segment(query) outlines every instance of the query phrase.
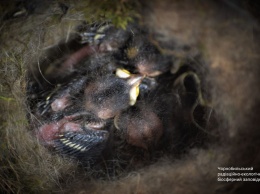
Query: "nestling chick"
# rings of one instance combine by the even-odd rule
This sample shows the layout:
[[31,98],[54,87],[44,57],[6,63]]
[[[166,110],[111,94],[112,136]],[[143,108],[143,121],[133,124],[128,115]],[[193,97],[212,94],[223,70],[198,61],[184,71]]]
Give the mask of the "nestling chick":
[[[107,142],[109,135],[108,131],[105,130],[106,124],[105,122],[97,118],[89,112],[83,110],[75,109],[75,107],[70,111],[71,106],[64,110],[66,111],[59,112],[57,118],[44,124],[40,126],[35,130],[35,134],[37,138],[41,143],[47,147],[67,156],[79,159],[83,162],[85,161],[87,162],[96,160],[101,154]],[[55,114],[51,116],[54,117]]]
[[88,85],[86,87],[84,91],[85,100],[84,103],[86,109],[91,111],[97,116],[102,119],[108,119],[113,117],[121,111],[125,109],[134,103],[131,96],[132,90],[136,90],[139,86],[144,76],[138,75],[131,76],[127,79],[123,79],[113,75],[103,77],[99,78]]
[[156,114],[153,110],[152,107],[146,104],[140,104],[133,107],[131,107],[114,118],[114,124],[115,126],[123,136],[125,136],[126,140],[130,145],[138,147],[145,149],[153,148],[158,142],[162,135],[164,130],[163,128],[163,124],[161,120]]
[[37,103],[37,109],[35,110],[36,114],[38,114],[42,116],[49,116],[49,114],[51,114],[55,112],[63,111],[68,106],[72,105],[72,100],[73,96],[80,92],[85,85],[87,81],[87,77],[81,76],[78,77],[73,79],[71,82],[64,85],[58,84],[54,89],[50,91],[44,92],[41,96],[42,99]]
[[163,73],[167,72],[170,68],[172,64],[172,59],[171,57],[162,55],[158,49],[151,43],[148,40],[145,36],[140,35],[138,36],[134,36],[131,42],[125,52],[127,56],[130,60],[130,65],[134,66],[135,67],[137,72],[143,75],[145,75],[149,77],[155,77],[162,74]]

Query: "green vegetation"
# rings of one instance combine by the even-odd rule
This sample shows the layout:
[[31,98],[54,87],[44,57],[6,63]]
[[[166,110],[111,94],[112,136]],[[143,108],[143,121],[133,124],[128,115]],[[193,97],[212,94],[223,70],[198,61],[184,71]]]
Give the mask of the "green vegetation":
[[138,9],[140,8],[140,3],[139,5],[138,1],[132,0],[101,0],[93,1],[89,0],[79,6],[76,5],[73,11],[76,12],[80,11],[84,13],[85,20],[90,23],[98,21],[104,22],[105,21],[109,21],[113,23],[116,27],[126,28],[127,24],[132,21],[135,18],[141,17],[138,13]]

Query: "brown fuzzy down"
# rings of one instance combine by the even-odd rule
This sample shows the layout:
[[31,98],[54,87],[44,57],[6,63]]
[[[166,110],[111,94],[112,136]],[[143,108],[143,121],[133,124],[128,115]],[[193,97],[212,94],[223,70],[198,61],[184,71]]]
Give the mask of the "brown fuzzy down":
[[[215,1],[197,0],[169,1],[153,0],[143,4],[141,15],[142,23],[148,26],[149,32],[158,34],[162,41],[173,40],[177,44],[191,46],[194,50],[199,49],[209,66],[207,74],[202,68],[201,73],[208,84],[207,90],[210,95],[210,104],[214,107],[216,116],[219,123],[213,128],[221,134],[217,141],[202,148],[193,148],[178,158],[166,155],[153,164],[123,175],[115,180],[97,180],[90,178],[91,172],[79,170],[74,162],[51,153],[41,146],[33,136],[27,118],[33,119],[33,115],[28,114],[25,91],[26,80],[25,76],[28,69],[37,68],[32,65],[32,61],[38,61],[46,49],[56,44],[61,40],[68,40],[75,27],[83,21],[86,13],[80,10],[81,1],[48,1],[39,4],[34,13],[11,19],[4,19],[0,25],[0,123],[0,193],[136,193],[140,194],[175,193],[258,193],[260,188],[260,182],[221,182],[217,181],[219,171],[217,167],[253,167],[253,172],[260,172],[260,121],[259,117],[260,113],[259,65],[260,61],[259,52],[259,24],[244,8],[232,1]],[[71,6],[65,15],[59,8],[62,2]],[[0,11],[5,12],[12,7],[12,3],[2,3]],[[181,58],[183,53],[174,53]],[[243,0],[239,2],[246,3],[250,1]],[[189,57],[193,56],[192,49]]]

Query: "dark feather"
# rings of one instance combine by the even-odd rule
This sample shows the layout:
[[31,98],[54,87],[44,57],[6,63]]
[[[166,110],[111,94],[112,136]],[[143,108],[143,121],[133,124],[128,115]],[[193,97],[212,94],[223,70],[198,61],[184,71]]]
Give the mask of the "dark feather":
[[108,139],[108,132],[103,130],[95,130],[85,129],[82,133],[76,132],[67,132],[61,135],[59,139],[55,140],[55,150],[60,153],[66,155],[68,155],[75,158],[80,158],[83,160],[94,160],[98,158],[105,147]]

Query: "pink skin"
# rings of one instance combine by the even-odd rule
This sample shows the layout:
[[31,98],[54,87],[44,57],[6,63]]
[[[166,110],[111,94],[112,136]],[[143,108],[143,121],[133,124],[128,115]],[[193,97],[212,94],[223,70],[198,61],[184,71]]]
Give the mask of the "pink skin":
[[81,125],[77,123],[73,122],[71,122],[66,118],[65,118],[56,122],[48,123],[41,126],[37,132],[36,136],[40,141],[48,146],[53,146],[53,140],[54,140],[60,137],[58,135],[68,131],[75,132],[82,131]]
[[150,62],[146,60],[144,60],[139,62],[136,65],[139,72],[140,73],[144,75],[146,75],[150,77],[155,77],[161,74],[162,72],[153,69],[154,64],[151,64],[155,62]]
[[[76,114],[68,116],[66,116],[62,119],[56,122],[47,123],[43,125],[38,129],[36,133],[36,137],[40,140],[40,142],[47,146],[54,146],[54,140],[60,138],[59,135],[64,133],[67,132],[79,132],[83,131],[82,127],[82,123],[77,123],[74,121],[73,120],[79,116],[81,115],[79,114],[76,113]],[[87,126],[89,129],[96,130],[100,130],[104,127],[105,123],[100,121],[101,122],[98,122],[88,123]]]
[[90,46],[92,45],[87,45],[83,47],[77,51],[69,55],[69,57],[63,62],[62,67],[62,72],[59,73],[64,73],[65,70],[67,72],[65,73],[72,72],[73,72],[74,68],[74,66],[84,59],[85,58],[96,53],[109,52],[117,49],[117,45],[113,45],[112,42],[105,42],[98,46],[99,45]]
[[55,112],[63,110],[68,106],[70,105],[69,98],[69,94],[65,94],[67,95],[63,96],[60,98],[54,100],[51,105],[52,110]]
[[72,71],[73,70],[75,65],[80,62],[80,61],[86,57],[91,55],[97,52],[98,50],[99,49],[95,46],[91,46],[87,45],[77,51],[73,53],[66,59],[62,65],[64,70],[68,71]]

